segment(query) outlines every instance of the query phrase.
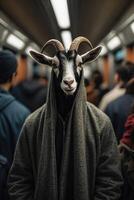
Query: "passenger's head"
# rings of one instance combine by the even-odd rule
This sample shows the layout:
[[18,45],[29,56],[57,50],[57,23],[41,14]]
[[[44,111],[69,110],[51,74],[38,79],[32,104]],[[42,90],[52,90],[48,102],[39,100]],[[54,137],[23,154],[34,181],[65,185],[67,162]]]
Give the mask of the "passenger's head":
[[33,62],[32,66],[33,74],[32,73],[33,77],[32,75],[33,79],[39,79],[41,76],[40,67],[38,63],[37,62]]
[[103,77],[100,71],[98,70],[94,70],[92,74],[92,80],[96,89],[100,87],[103,82]]
[[11,89],[9,88],[13,86],[11,85],[13,85],[16,74],[17,66],[18,63],[17,62],[16,56],[10,51],[6,50],[1,50],[0,53],[0,85],[1,87],[5,85],[7,86],[7,89]]
[[118,83],[120,83],[120,82],[125,86],[128,81],[132,78],[134,77],[134,64],[130,62],[124,62],[116,71],[115,77],[115,81]]
[[43,85],[48,85],[49,77],[49,71],[44,67],[43,67],[36,62],[33,62],[33,78],[34,80],[38,80],[42,82],[43,83],[45,84]]

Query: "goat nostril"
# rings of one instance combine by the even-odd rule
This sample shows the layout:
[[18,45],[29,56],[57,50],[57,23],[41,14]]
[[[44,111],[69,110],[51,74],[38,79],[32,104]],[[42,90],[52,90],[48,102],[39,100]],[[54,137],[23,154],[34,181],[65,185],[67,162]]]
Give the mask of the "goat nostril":
[[71,82],[70,80],[68,84],[71,85],[74,81],[75,80],[71,80]]
[[64,80],[63,82],[68,85],[68,81]]
[[75,81],[73,80],[69,80],[71,81],[64,80],[64,82],[66,85],[70,85]]

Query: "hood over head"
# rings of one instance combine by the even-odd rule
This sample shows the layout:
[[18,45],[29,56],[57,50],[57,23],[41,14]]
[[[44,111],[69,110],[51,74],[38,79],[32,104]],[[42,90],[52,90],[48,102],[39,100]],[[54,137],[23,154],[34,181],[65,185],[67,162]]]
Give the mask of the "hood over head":
[[[71,100],[73,100],[72,105],[72,106],[71,110],[73,111],[75,105],[78,104],[79,107],[80,105],[79,109],[82,109],[81,106],[85,105],[86,101],[86,92],[84,84],[84,78],[83,69],[81,72],[79,83],[77,87],[77,89],[73,96],[71,95],[69,96],[62,92],[61,89],[59,89],[62,93],[63,94],[59,94],[59,90],[58,93],[57,95],[57,90],[55,82],[55,74],[53,70],[52,69],[51,77],[51,81],[50,81],[48,93],[47,98],[47,107],[53,107],[54,110],[56,110],[56,112],[51,111],[54,113],[58,112],[57,111],[58,104],[60,108],[60,106],[66,107],[65,103],[69,103],[69,98],[71,102]],[[61,95],[62,95],[63,99],[62,98],[63,102],[55,102],[58,101],[58,100],[57,96]]]

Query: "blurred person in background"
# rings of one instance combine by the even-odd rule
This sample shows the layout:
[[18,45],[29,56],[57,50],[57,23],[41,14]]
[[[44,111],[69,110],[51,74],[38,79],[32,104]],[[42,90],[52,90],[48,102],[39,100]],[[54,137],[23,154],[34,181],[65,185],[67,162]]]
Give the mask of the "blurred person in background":
[[133,63],[129,62],[124,62],[116,71],[114,79],[115,79],[115,87],[110,91],[106,94],[104,96],[101,101],[99,105],[99,108],[103,111],[105,110],[109,103],[116,99],[117,98],[121,96],[125,93],[125,86],[128,81],[131,77],[130,70],[128,69],[133,68]]
[[119,149],[121,153],[122,164],[122,168],[124,179],[124,185],[122,191],[122,195],[121,200],[134,200],[134,104],[133,104],[131,113],[130,114],[127,119],[126,123],[125,124],[125,131],[121,140],[120,141]]
[[133,78],[129,80],[126,86],[126,90],[125,94],[119,97],[115,100],[113,101],[106,107],[105,112],[110,118],[113,125],[118,142],[121,138],[124,132],[124,128],[125,122],[131,110],[132,105],[134,101],[134,65],[132,68],[131,66],[132,74]]
[[46,101],[47,93],[48,81],[49,77],[48,72],[42,73],[41,66],[40,66],[35,62],[34,62],[32,67],[33,69],[33,77],[29,79],[26,78],[26,79],[21,82],[15,87],[13,88],[11,92],[12,92],[13,96],[15,96],[17,100],[24,104],[31,112],[35,111],[35,110],[43,105]]
[[100,71],[98,70],[94,70],[92,73],[90,82],[88,79],[85,79],[85,85],[87,93],[87,100],[91,103],[92,103],[97,106],[98,106],[100,101],[104,94],[109,91],[107,88],[103,88],[103,77]]
[[125,123],[125,130],[121,139],[120,141],[121,145],[122,143],[126,145],[130,148],[134,150],[134,101],[133,104],[131,112],[128,117],[126,122]]
[[85,77],[87,78],[84,78],[84,84],[86,89],[87,101],[93,103],[94,101],[94,96],[91,96],[93,89],[92,85],[91,87],[91,82],[89,78]]
[[16,76],[17,64],[17,60],[15,56],[12,52],[5,50],[6,51],[2,50],[0,52],[0,199],[3,200],[7,200],[8,198],[7,190],[6,185],[8,171],[12,163],[14,151],[19,134],[23,124],[26,118],[30,113],[28,109],[26,108],[21,104],[9,93],[9,89],[14,85],[15,78]]

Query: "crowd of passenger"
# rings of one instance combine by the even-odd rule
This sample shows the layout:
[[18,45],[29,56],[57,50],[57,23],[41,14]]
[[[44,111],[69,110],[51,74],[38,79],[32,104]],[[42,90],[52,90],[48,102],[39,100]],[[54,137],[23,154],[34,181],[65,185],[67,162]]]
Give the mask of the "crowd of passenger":
[[92,103],[96,105],[98,107],[104,112],[108,115],[112,123],[116,136],[118,143],[119,143],[122,137],[125,130],[125,123],[129,114],[131,113],[132,106],[134,102],[134,64],[130,62],[122,62],[117,68],[115,72],[114,79],[114,84],[113,88],[103,87],[103,78],[101,72],[97,70],[93,71],[92,75],[91,76],[91,80],[90,80],[87,85],[87,81],[86,79],[85,83],[87,94],[87,100]]
[[[8,172],[12,163],[16,144],[22,127],[28,115],[36,110],[46,102],[49,79],[49,71],[42,71],[42,67],[36,63],[32,63],[30,78],[27,76],[29,68],[28,67],[28,60],[26,55],[21,55],[19,59],[23,60],[23,70],[17,69],[22,67],[17,61],[17,57],[11,52],[7,50],[1,50],[0,53],[0,199],[4,200],[8,200],[7,181]],[[134,129],[134,63],[123,61],[116,69],[113,87],[105,87],[103,83],[103,76],[100,70],[93,70],[91,75],[89,78],[85,78],[85,86],[87,94],[87,100],[95,105],[109,116],[113,126],[117,140],[121,157],[122,165],[122,171],[124,178],[124,187],[122,191],[122,195],[121,200],[129,199],[130,200],[134,199]],[[25,71],[23,78],[19,80],[19,71]]]
[[114,84],[113,88],[103,87],[103,78],[101,72],[97,70],[92,73],[91,79],[89,82],[86,78],[85,83],[87,94],[87,101],[91,102],[101,109],[110,119],[112,123],[117,140],[119,151],[121,156],[122,172],[124,179],[124,184],[122,190],[121,196],[121,200],[134,200],[134,62],[127,62],[123,61],[118,67],[115,72],[114,80]]

